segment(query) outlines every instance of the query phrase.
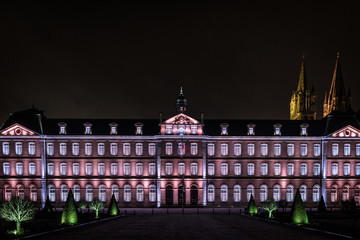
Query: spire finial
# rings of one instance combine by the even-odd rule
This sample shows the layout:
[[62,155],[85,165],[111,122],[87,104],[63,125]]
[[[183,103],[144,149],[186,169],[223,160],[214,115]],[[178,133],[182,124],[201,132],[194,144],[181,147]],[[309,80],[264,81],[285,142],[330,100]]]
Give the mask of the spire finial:
[[180,95],[183,95],[183,90],[181,85],[180,90]]
[[337,54],[337,58],[341,57],[340,56],[340,52],[338,50]]

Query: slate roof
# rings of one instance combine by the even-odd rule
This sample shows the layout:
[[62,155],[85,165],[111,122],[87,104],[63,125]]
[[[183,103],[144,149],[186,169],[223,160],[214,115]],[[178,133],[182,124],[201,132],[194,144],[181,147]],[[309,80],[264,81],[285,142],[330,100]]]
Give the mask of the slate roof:
[[[212,136],[220,136],[221,131],[220,124],[225,123],[229,124],[228,129],[229,136],[247,136],[247,125],[252,124],[256,125],[254,129],[256,136],[274,136],[274,124],[281,124],[281,136],[300,136],[300,125],[304,123],[308,124],[308,136],[326,136],[345,126],[350,125],[360,130],[360,123],[353,110],[346,113],[336,112],[331,113],[325,118],[321,120],[255,120],[217,119],[204,119],[204,134]],[[143,135],[148,136],[158,135],[160,130],[158,119],[50,119],[45,117],[42,111],[34,109],[29,109],[11,114],[0,129],[0,131],[16,123],[18,123],[40,134],[55,135],[59,135],[59,123],[63,122],[67,124],[67,135],[84,135],[84,123],[92,123],[92,135],[110,135],[110,128],[109,124],[114,123],[118,124],[118,135],[135,135],[135,123],[139,122],[143,123]]]

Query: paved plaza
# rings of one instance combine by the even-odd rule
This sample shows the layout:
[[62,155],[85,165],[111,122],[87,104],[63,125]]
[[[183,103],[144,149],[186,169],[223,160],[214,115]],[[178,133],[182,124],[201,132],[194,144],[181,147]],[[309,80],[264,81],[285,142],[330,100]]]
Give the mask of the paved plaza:
[[[142,239],[146,240],[157,239],[177,239],[181,240],[192,239],[203,240],[224,239],[228,240],[266,239],[272,240],[279,239],[288,239],[293,240],[300,239],[304,240],[321,239],[342,239],[338,236],[333,236],[317,232],[310,231],[294,227],[277,224],[245,216],[240,215],[240,209],[231,209],[230,215],[228,209],[215,209],[214,213],[209,209],[199,209],[199,214],[197,209],[186,209],[184,214],[181,213],[181,209],[166,209],[154,209],[154,215],[151,209],[135,209],[135,216],[133,209],[128,209],[126,215],[107,221],[77,228],[36,237],[36,239],[74,239],[78,240],[83,239]],[[120,213],[124,213],[123,209]]]

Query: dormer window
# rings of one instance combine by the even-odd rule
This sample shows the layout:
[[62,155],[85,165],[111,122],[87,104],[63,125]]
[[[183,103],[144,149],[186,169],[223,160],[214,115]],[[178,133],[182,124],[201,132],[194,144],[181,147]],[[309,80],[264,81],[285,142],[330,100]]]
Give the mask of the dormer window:
[[118,124],[114,123],[111,123],[109,124],[110,128],[110,134],[112,135],[116,135],[117,134],[117,130]]
[[223,124],[220,124],[221,131],[221,135],[228,135],[228,128],[229,124],[225,123],[221,123]]
[[300,135],[303,136],[307,136],[308,134],[308,130],[307,130],[309,125],[304,123],[305,124],[301,124],[300,127]]
[[63,122],[61,122],[58,124],[59,128],[59,134],[66,134],[67,132],[66,133],[66,128],[67,124]]
[[166,125],[166,134],[171,134],[172,132],[172,125]]
[[197,134],[197,125],[191,125],[191,134]]
[[255,135],[255,130],[254,130],[256,125],[254,124],[248,124],[247,126],[248,128],[247,135]]
[[85,132],[84,133],[88,135],[92,134],[92,124],[90,123],[86,123],[84,124],[85,128]]
[[136,135],[143,135],[143,124],[141,123],[136,123],[135,125],[136,131]]
[[274,127],[274,135],[279,136],[281,135],[281,129],[282,125],[280,124],[275,124]]

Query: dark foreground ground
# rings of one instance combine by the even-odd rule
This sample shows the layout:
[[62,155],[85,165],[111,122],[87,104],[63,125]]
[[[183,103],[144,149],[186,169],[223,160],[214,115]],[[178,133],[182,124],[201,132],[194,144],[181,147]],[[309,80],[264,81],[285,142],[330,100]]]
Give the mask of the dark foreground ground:
[[185,214],[181,214],[180,210],[170,210],[168,215],[165,210],[152,215],[151,212],[145,212],[137,211],[136,215],[128,215],[104,222],[78,228],[35,237],[34,239],[74,239],[78,240],[83,239],[164,239],[177,239],[182,240],[193,239],[202,240],[223,239],[230,240],[234,239],[238,240],[257,239],[287,239],[294,240],[299,239],[303,240],[320,239],[342,239],[338,236],[334,236],[292,227],[275,224],[234,213],[230,215],[226,212],[212,214],[212,212],[206,212],[198,214],[196,211],[190,212],[185,210]]

